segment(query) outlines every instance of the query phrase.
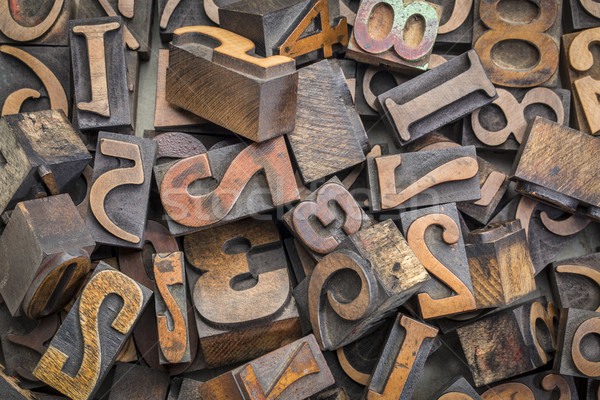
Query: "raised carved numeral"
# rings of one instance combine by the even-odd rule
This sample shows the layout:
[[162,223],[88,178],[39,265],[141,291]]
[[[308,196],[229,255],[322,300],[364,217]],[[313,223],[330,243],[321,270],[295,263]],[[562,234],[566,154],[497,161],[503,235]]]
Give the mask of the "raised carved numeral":
[[588,359],[581,351],[581,345],[585,336],[590,335],[600,335],[600,317],[594,317],[584,321],[577,327],[573,336],[571,347],[571,356],[576,367],[582,374],[591,378],[596,378],[600,377],[600,361],[592,360]]
[[475,205],[486,207],[491,203],[494,197],[506,179],[506,175],[500,172],[496,171],[492,171],[488,176],[484,183],[481,187],[481,199],[473,203]]

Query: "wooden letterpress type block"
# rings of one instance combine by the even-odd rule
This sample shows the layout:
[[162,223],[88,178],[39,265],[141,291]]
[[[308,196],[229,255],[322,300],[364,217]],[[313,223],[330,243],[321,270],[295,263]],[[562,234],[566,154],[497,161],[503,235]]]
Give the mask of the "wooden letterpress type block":
[[402,147],[416,139],[441,127],[456,121],[496,99],[497,95],[495,88],[488,78],[481,62],[477,54],[473,49],[449,61],[378,96],[380,111],[384,116],[384,120],[394,131],[396,140]]
[[479,149],[487,149],[497,151],[517,151],[522,143],[529,122],[538,116],[553,120],[562,125],[569,126],[569,118],[571,94],[569,90],[538,87],[531,89],[497,88],[498,98],[491,103],[475,111],[469,116],[464,119],[462,134],[462,145],[474,145]]
[[204,4],[204,0],[157,0],[157,7],[161,41],[166,42],[170,42],[176,29],[187,26],[195,26],[199,25],[216,26],[209,18],[205,11]]
[[75,104],[74,108],[77,127],[82,130],[109,130],[120,131],[132,129],[126,66],[122,29],[123,23],[119,17],[107,17],[84,20],[74,20],[69,22],[74,88]]
[[[170,375],[177,375],[192,369],[192,363],[198,354],[198,337],[193,308],[187,307],[188,333],[191,361],[174,365],[160,364],[159,349],[157,345],[159,341],[157,315],[155,308],[149,306],[141,315],[133,331],[136,345],[142,357],[151,368],[168,371]],[[155,274],[148,272],[153,270],[152,261],[143,250],[134,250],[121,248],[118,257],[118,261],[122,272],[151,290],[155,291]],[[145,240],[157,253],[176,253],[180,250],[176,239],[171,236],[167,228],[155,221],[149,220],[146,227]]]
[[184,238],[184,250],[189,264],[187,275],[196,311],[196,320],[201,347],[208,366],[213,367],[249,360],[273,350],[300,337],[301,333],[298,313],[295,302],[291,295],[291,285],[285,256],[276,227],[272,222],[249,219],[189,235]]
[[536,290],[536,285],[534,277],[535,270],[530,257],[525,229],[521,229],[520,220],[512,220],[501,224],[493,223],[481,229],[472,231],[469,235],[465,247],[469,265],[476,303],[478,309],[493,308],[511,303]]
[[476,309],[476,303],[473,291],[473,287],[458,218],[458,214],[455,204],[451,203],[439,206],[426,208],[415,211],[406,212],[401,214],[402,229],[405,234],[409,245],[428,272],[432,275],[432,279],[419,290],[418,300],[421,314],[425,319],[452,315]]
[[368,139],[360,118],[353,104],[350,92],[339,64],[334,60],[323,60],[298,71],[298,102],[295,128],[287,137],[291,150],[297,163],[300,175],[304,183],[309,183],[331,175],[358,164],[365,160],[364,152],[368,150]]
[[157,81],[154,120],[154,127],[157,129],[190,129],[207,121],[195,115],[190,112],[173,105],[166,100],[166,80],[167,68],[169,64],[169,49],[158,49]]
[[[193,135],[181,132],[165,132],[157,135],[152,138],[158,143],[157,159],[163,158],[172,159],[178,159],[187,158],[208,152],[203,143],[195,136]],[[150,137],[145,135],[145,137]]]
[[460,399],[465,400],[482,400],[482,399],[477,392],[468,382],[464,377],[460,377],[450,383],[430,397],[429,400],[456,400]]
[[63,113],[59,110],[50,110],[4,116],[0,120],[0,212],[11,208],[19,201],[46,195],[42,182],[53,195],[64,191],[67,187],[83,170],[90,161],[91,157],[85,146]]
[[578,396],[573,377],[560,375],[550,372],[542,372],[530,375],[501,384],[485,391],[481,395],[481,400],[488,400],[509,398],[520,399],[547,399],[556,398],[577,400]]
[[472,43],[473,11],[473,0],[428,0],[432,3],[442,7],[442,13],[440,19],[437,37],[435,41],[435,48],[447,50],[466,50],[470,48]]
[[402,314],[398,314],[391,331],[385,343],[381,357],[365,390],[364,397],[368,400],[396,399],[405,400],[410,399],[417,381],[432,347],[434,339],[437,335],[438,329]]
[[525,136],[524,141],[516,158],[511,173],[511,179],[517,181],[515,190],[519,193],[550,204],[571,213],[577,212],[595,220],[600,220],[600,192],[596,188],[596,182],[600,182],[600,161],[596,156],[600,150],[600,142],[595,138],[577,131],[542,118],[537,116],[529,126]]
[[71,84],[70,51],[68,47],[33,46],[24,46],[0,45],[0,100],[1,114],[6,115],[43,110],[58,109],[62,110],[65,115],[69,115]]
[[295,341],[267,354],[208,381],[199,387],[199,398],[206,400],[230,399],[235,400],[255,400],[273,398],[284,400],[302,400],[332,385],[334,380],[313,335],[310,335]]
[[219,9],[225,7],[236,2],[240,0],[204,0],[204,10],[209,19],[215,24],[220,24],[219,13]]
[[148,60],[150,55],[151,33],[151,21],[153,1],[141,0],[80,0],[78,4],[77,13],[77,19],[84,19],[106,17],[120,17],[123,24],[123,40],[127,49],[138,52],[142,59]]
[[[163,206],[169,218],[168,223],[171,234],[178,236],[230,222],[261,212],[267,211],[299,199],[299,195],[284,137],[278,137],[263,143],[256,143],[244,148],[243,143],[224,147],[178,161],[157,165],[154,171]],[[218,187],[204,179],[212,177],[218,182]],[[195,180],[194,187],[190,186]]]
[[200,398],[200,389],[204,383],[199,381],[187,378],[184,378],[181,384],[179,391],[178,396],[175,400],[182,399],[187,399]]
[[418,206],[424,206],[451,202],[476,200],[481,197],[478,172],[479,168],[474,146],[467,146],[447,149],[443,149],[413,153],[395,154],[367,159],[367,165],[370,190],[369,205],[372,212],[380,212],[393,209],[403,209]]
[[[337,349],[360,338],[403,303],[422,286],[429,278],[427,273],[396,228],[392,221],[387,221],[353,234],[341,244],[339,249],[323,258],[308,277],[295,288],[294,295],[303,313],[307,315],[320,347],[327,350]],[[355,274],[350,275],[341,273],[345,269],[352,270]],[[342,303],[337,299],[352,299],[352,301]],[[332,278],[338,273],[337,279]]]
[[567,0],[565,3],[565,25],[569,24],[570,31],[578,31],[583,29],[599,27],[600,23],[600,6],[598,6],[594,0]]
[[554,370],[561,374],[592,379],[600,379],[600,354],[600,312],[572,309],[563,309],[560,316],[560,321],[557,351],[554,363]]
[[36,377],[74,400],[86,400],[91,398],[99,386],[131,332],[137,320],[150,298],[151,291],[125,275],[104,263],[100,263],[86,285],[33,372]]
[[32,2],[24,0],[2,2],[0,6],[0,44],[17,44],[63,46],[68,46],[68,22],[70,18],[71,0],[43,0]]
[[[166,100],[173,104],[256,142],[260,142],[293,131],[296,112],[298,75],[293,59],[285,56],[275,56],[264,58],[257,57],[247,53],[254,49],[254,43],[244,37],[220,28],[205,26],[184,27],[176,30],[169,50],[169,65],[167,69],[167,79]],[[213,48],[215,41],[221,44]]]
[[558,325],[559,312],[551,302],[546,305],[536,300],[518,307],[494,313],[458,328],[457,332],[476,386],[482,386],[528,372],[547,364],[551,359],[552,354],[556,348],[556,332]]
[[19,380],[13,377],[6,375],[4,371],[4,367],[0,363],[0,394],[3,399],[10,400],[35,400],[39,398],[28,390],[23,389],[20,385]]
[[[334,251],[345,238],[373,224],[372,219],[365,213],[352,196],[345,188],[337,177],[333,177],[318,189],[305,198],[282,217],[284,224],[303,246],[307,248],[312,256],[318,260],[324,255]],[[336,205],[331,207],[331,203]]]
[[558,261],[553,263],[549,268],[549,274],[555,299],[559,308],[572,308],[600,312],[600,253],[596,253],[580,257]]
[[587,384],[586,393],[587,395],[586,400],[600,400],[600,381],[598,380],[588,379]]
[[219,9],[219,22],[221,27],[244,36],[257,43],[257,53],[263,56],[270,56],[278,54],[297,59],[299,64],[317,58],[329,58],[348,44],[348,30],[346,18],[337,16],[339,11],[338,0],[295,0],[277,1],[251,0],[235,2]]
[[168,253],[158,253],[154,255],[155,300],[159,340],[159,354],[162,364],[176,364],[191,361],[189,337],[188,332],[186,285],[185,281],[184,258],[183,252],[177,252]]
[[562,0],[554,0],[534,3],[522,1],[502,4],[501,0],[475,0],[474,7],[473,48],[479,55],[489,77],[494,84],[510,87],[527,87],[540,86],[555,87],[558,82],[558,63],[561,32]]
[[[408,72],[414,74],[427,69],[431,53],[437,34],[441,12],[441,8],[431,3],[423,1],[410,2],[402,0],[387,1],[375,0],[361,1],[354,23],[354,28],[346,52],[346,57],[362,63],[385,66],[391,69]],[[374,37],[373,32],[387,32],[386,37]]]
[[597,44],[600,34],[600,28],[592,28],[584,31],[563,35],[562,40],[561,69],[562,80],[565,85],[572,90],[573,103],[572,118],[572,126],[585,134],[600,135],[600,120],[598,116],[599,106],[597,97],[600,92],[600,49]]
[[337,388],[327,390],[320,393],[311,397],[310,400],[350,400],[346,391],[342,388]]
[[[153,140],[106,132],[100,132],[98,140],[98,149],[96,153],[94,164],[94,170],[90,195],[90,207],[86,223],[97,243],[141,249],[144,244],[144,231],[145,231],[153,165],[156,157],[157,145]],[[133,162],[133,167],[122,168],[119,159],[125,159]]]
[[361,117],[375,118],[379,118],[377,96],[409,80],[409,77],[387,69],[359,63],[357,63],[355,103],[357,111]]
[[[577,234],[587,227],[591,220],[574,215],[569,215],[562,211],[524,196],[517,196],[512,200],[492,219],[490,223],[500,223],[514,219],[519,219],[526,234],[531,257],[537,276],[549,263],[554,262],[555,258],[564,247],[577,238]],[[565,213],[568,217],[564,219]]]
[[69,302],[78,289],[90,268],[90,254],[96,244],[87,231],[85,225],[68,195],[59,195],[18,203],[0,240],[0,270],[4,271],[4,278],[0,284],[0,291],[12,315],[26,314],[29,318],[37,319],[59,311]]
[[115,369],[115,377],[111,386],[108,400],[136,400],[134,399],[145,400],[156,399],[164,400],[166,396],[169,383],[169,375],[164,372],[159,370],[155,370],[143,365],[124,363],[119,363]]

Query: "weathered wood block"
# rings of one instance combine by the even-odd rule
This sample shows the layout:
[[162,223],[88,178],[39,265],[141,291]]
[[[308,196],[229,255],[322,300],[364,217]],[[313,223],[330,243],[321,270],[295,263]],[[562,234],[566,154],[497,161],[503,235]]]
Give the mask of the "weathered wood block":
[[471,46],[472,42],[473,24],[473,0],[429,0],[430,2],[442,7],[442,13],[440,17],[438,32],[435,42],[435,48],[447,51],[457,50],[461,51],[468,50]]
[[291,285],[285,256],[276,227],[272,222],[249,219],[189,235],[184,238],[184,249],[188,262],[192,265],[186,270],[196,312],[196,320],[201,347],[208,366],[213,367],[246,361],[262,355],[301,337],[299,318],[295,302],[291,296]]
[[529,122],[537,116],[552,120],[562,125],[569,126],[569,120],[571,96],[570,91],[562,89],[552,89],[540,87],[530,89],[502,88],[497,88],[498,98],[491,103],[474,112],[463,120],[462,145],[475,145],[476,148],[497,151],[517,151],[522,143]]
[[204,0],[157,0],[157,7],[159,22],[159,29],[160,37],[162,42],[171,42],[175,30],[181,27],[203,25],[210,26],[216,26],[207,15],[204,6]]
[[562,0],[554,0],[535,3],[521,1],[502,4],[500,0],[474,0],[473,47],[479,55],[489,77],[494,84],[510,87],[530,87],[539,86],[556,87],[558,80],[559,39],[562,33],[561,19],[562,11]]
[[95,243],[87,231],[84,223],[68,195],[59,195],[18,203],[0,240],[0,268],[5,276],[0,284],[0,292],[13,317],[22,313],[33,319],[38,319],[61,310],[77,292],[90,268],[90,254],[94,248]]
[[569,30],[566,32],[577,31],[589,28],[596,28],[600,23],[600,7],[592,0],[569,0],[565,2],[565,25],[568,25]]
[[464,248],[464,242],[459,225],[458,212],[454,203],[407,212],[401,214],[402,229],[407,239],[409,245],[425,268],[432,276],[432,280],[422,287],[417,298],[419,303],[421,315],[426,319],[452,315],[476,309],[476,303],[466,254]]
[[508,304],[536,290],[536,285],[534,276],[535,270],[530,258],[526,234],[524,229],[522,229],[519,220],[513,220],[500,224],[490,224],[484,228],[470,232],[465,247],[469,265],[476,303],[478,309],[497,307]]
[[554,297],[559,308],[570,308],[595,311],[600,313],[600,252],[588,255],[554,262],[549,268],[549,276],[553,291]]
[[227,399],[242,400],[254,400],[272,398],[284,400],[302,400],[332,385],[334,380],[313,335],[309,335],[239,367],[231,371],[210,380],[199,387],[200,398],[207,400]]
[[22,0],[4,2],[0,7],[0,44],[19,44],[36,45],[65,46],[69,44],[67,28],[71,13],[71,0],[44,0],[33,2]]
[[600,143],[595,138],[564,126],[552,122],[537,116],[530,125],[525,135],[524,142],[514,162],[511,174],[511,179],[517,181],[515,189],[519,193],[550,204],[572,213],[576,212],[600,221],[600,191],[596,190],[595,184],[600,176],[600,162],[596,156],[600,150]]
[[[255,49],[252,41],[234,33],[217,27],[197,26],[177,29],[170,46],[166,96],[167,101],[173,104],[256,142],[260,142],[293,131],[296,112],[298,77],[293,59],[283,56],[275,56],[264,58],[257,57],[247,53]],[[213,48],[215,41],[221,44]]]
[[143,365],[124,363],[118,363],[115,369],[115,374],[108,398],[108,400],[134,400],[159,399],[164,400],[166,396],[169,383],[169,375],[162,371],[155,370]]
[[4,371],[4,367],[0,364],[0,393],[4,399],[11,400],[35,400],[38,398],[33,393],[27,390],[21,388],[19,380],[13,377],[6,375]]
[[563,309],[560,316],[557,351],[554,363],[554,370],[561,374],[592,379],[596,379],[600,378],[600,363],[599,359],[600,351],[600,312],[571,309]]
[[[153,140],[106,132],[100,132],[98,136],[98,148],[96,152],[94,163],[94,170],[90,195],[90,207],[87,218],[86,223],[96,242],[115,246],[141,249],[144,244],[144,235],[146,227],[147,215],[153,165],[156,157],[157,145]],[[120,159],[133,161],[133,167],[123,168]]]
[[441,127],[456,121],[496,99],[497,95],[495,87],[489,79],[477,54],[473,49],[427,72],[378,96],[379,110],[388,126],[394,131],[396,140],[402,147],[416,139]]
[[365,160],[364,152],[369,150],[368,139],[362,123],[354,105],[341,68],[335,60],[324,60],[298,70],[298,102],[295,127],[287,137],[301,177],[304,183],[310,183],[361,163]]
[[[169,218],[168,223],[171,234],[178,236],[230,222],[298,200],[299,194],[284,138],[279,137],[263,143],[256,143],[246,147],[242,143],[224,147],[178,161],[157,165],[154,171],[163,206]],[[212,178],[218,182],[216,186],[204,178]]]
[[90,399],[113,364],[115,358],[124,344],[137,320],[150,298],[151,291],[120,272],[101,262],[97,267],[55,336],[34,371],[34,375],[55,389],[75,400]]
[[482,399],[477,392],[468,382],[463,376],[449,383],[437,392],[432,396],[431,395],[430,400],[451,400],[455,399],[472,400],[482,400]]
[[481,394],[481,400],[489,400],[507,397],[529,399],[543,399],[550,398],[557,395],[561,398],[577,400],[578,398],[577,389],[573,377],[560,375],[550,372],[540,372],[540,373],[529,375],[492,387]]
[[0,45],[0,106],[2,115],[7,115],[19,113],[55,109],[61,109],[65,115],[69,115],[71,104],[70,98],[71,84],[70,52],[68,47]]
[[122,31],[123,23],[119,17],[107,17],[83,20],[73,20],[69,22],[75,105],[74,110],[74,119],[79,130],[110,130],[118,132],[128,131],[132,129],[126,66]]
[[[356,15],[353,31],[346,50],[346,56],[359,62],[377,66],[381,65],[396,70],[415,74],[427,69],[431,53],[438,31],[441,7],[425,1],[408,1],[400,0],[392,1],[371,0],[361,2]],[[379,35],[372,35],[377,31]],[[388,34],[383,37],[384,32]]]
[[372,212],[380,212],[393,209],[402,209],[419,206],[425,206],[451,202],[477,200],[481,197],[478,172],[479,167],[474,146],[461,147],[412,153],[396,154],[367,159],[370,192],[369,199],[369,205]]

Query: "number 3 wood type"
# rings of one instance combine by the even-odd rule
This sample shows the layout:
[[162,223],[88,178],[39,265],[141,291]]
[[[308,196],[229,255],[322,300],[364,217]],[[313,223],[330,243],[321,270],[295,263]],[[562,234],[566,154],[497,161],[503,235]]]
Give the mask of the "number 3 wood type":
[[[131,332],[134,325],[150,297],[151,291],[120,272],[101,262],[85,287],[33,372],[36,377],[75,400],[89,400],[113,364],[116,357]],[[78,366],[76,360],[81,360]]]

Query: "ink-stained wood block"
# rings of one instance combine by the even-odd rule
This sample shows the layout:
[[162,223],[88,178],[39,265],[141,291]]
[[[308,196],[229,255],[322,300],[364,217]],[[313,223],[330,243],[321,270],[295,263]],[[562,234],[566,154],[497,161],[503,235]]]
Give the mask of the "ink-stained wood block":
[[501,86],[514,87],[531,87],[538,86],[557,87],[560,41],[561,32],[562,0],[552,0],[535,3],[527,1],[503,3],[499,0],[474,0],[473,48],[479,55],[487,73],[493,83]]
[[299,318],[295,302],[291,296],[291,285],[285,256],[276,227],[272,222],[249,219],[189,235],[184,238],[184,252],[190,265],[187,270],[188,282],[196,311],[196,320],[201,347],[208,366],[213,367],[246,361],[262,355],[301,337]]
[[137,52],[126,49],[125,52],[125,58],[127,82],[130,116],[132,128],[134,131],[136,121],[139,87],[140,59]]
[[587,386],[586,390],[587,394],[586,400],[600,400],[600,381],[598,380],[589,379],[587,382]]
[[[293,131],[296,112],[298,77],[293,59],[283,56],[275,56],[264,58],[257,57],[247,53],[254,49],[254,44],[244,37],[220,28],[205,26],[197,26],[176,29],[170,46],[166,96],[167,101],[173,104],[256,142],[260,142]],[[216,41],[221,44],[213,48]]]
[[482,400],[482,399],[477,392],[468,382],[463,376],[449,383],[429,398],[429,400],[450,400],[454,399],[473,400]]
[[596,156],[600,148],[600,142],[591,136],[541,118],[536,117],[527,130],[523,144],[515,160],[511,173],[511,179],[517,181],[515,189],[519,193],[550,204],[572,213],[576,211],[596,220],[600,220],[600,192],[596,188],[595,184],[600,176],[600,162]]
[[559,310],[551,303],[544,304],[539,300],[534,300],[516,308],[505,310],[491,314],[468,324],[458,327],[457,332],[467,361],[477,387],[495,382],[528,372],[547,364],[551,359],[556,347],[556,333],[558,326]]
[[[294,289],[294,295],[303,314],[307,316],[320,347],[324,350],[333,350],[344,346],[367,334],[375,325],[388,316],[420,288],[429,278],[427,273],[399,233],[392,221],[386,221],[352,235],[341,244],[339,249],[323,258],[308,277]],[[350,275],[339,272],[347,269],[355,272]],[[353,299],[342,304],[339,299]]]
[[[362,397],[362,393],[364,390],[364,385],[358,384],[352,379],[347,374],[342,367],[337,356],[337,351],[323,351],[322,353],[335,380],[335,387],[341,388],[345,390],[349,400],[360,400]],[[375,364],[378,360],[379,354],[376,355]],[[386,330],[382,339],[385,339],[387,332]]]
[[388,126],[394,131],[396,141],[403,146],[422,136],[450,123],[454,122],[498,98],[496,89],[488,78],[481,62],[476,52],[471,50],[427,72],[378,96],[379,110]]
[[555,300],[560,308],[570,308],[595,311],[600,313],[600,253],[596,253],[583,256],[554,262],[549,268],[549,276]]
[[62,192],[83,170],[90,161],[91,157],[85,146],[63,113],[59,110],[50,110],[11,115],[0,118],[0,212],[12,208],[17,202],[33,198],[39,195],[46,195],[42,183],[54,194]]
[[3,399],[10,400],[35,400],[38,398],[33,393],[20,387],[20,383],[19,380],[13,377],[6,375],[4,371],[4,367],[0,364],[0,393]]
[[19,203],[13,212],[4,233],[0,239],[0,268],[5,276],[0,284],[0,292],[13,316],[23,313],[34,320],[60,311],[77,291],[90,268],[90,260],[89,255],[95,246],[95,242],[87,231],[84,223],[68,195],[59,195]]
[[71,83],[70,52],[68,47],[34,46],[14,46],[6,44],[0,46],[0,100],[1,114],[6,115],[43,110],[60,109],[68,116],[71,107]]
[[554,370],[561,374],[592,379],[596,379],[600,378],[600,337],[600,312],[581,310],[571,308],[569,309],[563,309],[560,316],[560,323],[558,337],[558,344],[554,364]]
[[287,228],[310,253],[317,260],[336,249],[345,238],[373,224],[373,220],[365,213],[352,196],[345,188],[337,177],[333,177],[315,191],[310,194],[289,211],[283,215],[282,220]]
[[600,134],[600,120],[598,116],[598,104],[597,97],[600,92],[600,63],[596,60],[600,60],[600,49],[596,44],[600,36],[600,29],[595,27],[584,31],[563,35],[562,40],[561,67],[561,77],[565,86],[573,91],[572,126],[582,132],[589,134],[596,135]]
[[216,26],[209,18],[206,13],[204,7],[204,0],[157,0],[157,6],[160,38],[162,42],[171,42],[175,30],[181,27],[203,25],[210,26]]
[[365,160],[364,152],[368,150],[368,139],[360,118],[353,104],[350,92],[339,64],[335,61],[322,60],[298,71],[298,105],[294,130],[287,137],[292,152],[296,161],[303,182],[307,184],[356,165]]
[[169,375],[162,371],[152,369],[143,365],[124,363],[119,363],[115,369],[115,377],[107,400],[138,400],[157,399],[164,400],[166,396],[169,383]]
[[[165,370],[172,376],[180,374],[193,368],[192,364],[198,356],[198,337],[193,308],[187,306],[188,334],[190,348],[191,362],[174,365],[161,364],[159,356],[159,341],[157,315],[154,307],[148,307],[142,313],[133,331],[136,347],[144,360],[152,369]],[[122,272],[154,292],[155,289],[152,257],[150,251],[140,250],[135,250],[120,248],[118,256],[118,261]],[[147,224],[145,238],[146,243],[144,247],[150,246],[158,253],[175,253],[179,251],[179,246],[176,239],[170,236],[168,229],[156,221],[149,220]]]
[[476,303],[467,258],[458,218],[458,212],[454,203],[427,208],[401,213],[401,219],[402,229],[409,245],[423,265],[433,278],[419,290],[418,300],[421,314],[424,319],[441,317],[476,310]]
[[467,254],[476,303],[478,309],[492,308],[508,304],[536,290],[536,285],[534,276],[535,270],[530,257],[525,230],[521,228],[520,220],[513,220],[500,224],[490,224],[484,228],[470,232],[465,248]]
[[157,129],[177,129],[179,130],[196,127],[197,125],[206,123],[207,121],[166,101],[166,80],[167,68],[169,64],[169,49],[158,49],[158,59],[157,76],[154,121],[154,127]]
[[34,375],[55,389],[75,400],[90,399],[113,364],[115,358],[124,344],[150,297],[151,291],[120,272],[101,262],[86,285],[35,369]]
[[302,400],[332,385],[334,380],[313,335],[308,335],[259,358],[238,367],[231,371],[205,382],[199,389],[199,398],[207,400],[227,399],[238,400],[254,400],[272,398],[284,400]]
[[357,12],[353,31],[346,50],[346,57],[362,63],[378,66],[384,66],[394,70],[416,74],[427,69],[432,49],[437,35],[442,8],[426,1],[412,1],[398,0],[392,1],[370,0],[361,2]]
[[[181,132],[164,132],[151,138],[158,143],[157,159],[163,158],[172,159],[180,159],[190,157],[201,154],[206,153],[207,149],[204,145],[196,136]],[[145,137],[150,138],[149,136],[145,135]]]
[[257,44],[257,53],[262,56],[270,56],[278,54],[297,59],[298,64],[319,58],[330,58],[348,44],[348,30],[346,18],[338,16],[339,10],[338,0],[287,0],[283,1],[246,0],[235,2],[219,9],[219,23],[221,27],[244,36]]
[[570,31],[578,31],[589,28],[594,28],[600,26],[600,6],[598,6],[594,0],[567,0],[565,3],[565,25],[569,25]]
[[[144,234],[146,226],[149,194],[151,185],[152,169],[156,157],[157,145],[155,141],[137,137],[106,132],[100,132],[98,136],[99,143],[94,162],[94,170],[90,195],[90,206],[86,222],[89,230],[97,243],[115,246],[141,249],[144,244]],[[127,168],[121,168],[121,158],[132,161],[134,166]]]
[[413,153],[395,154],[367,159],[370,192],[369,199],[369,205],[372,212],[380,212],[393,209],[403,209],[418,206],[425,206],[450,202],[477,200],[481,197],[478,172],[479,168],[475,148],[471,146],[443,149]]
[[573,376],[560,375],[548,371],[529,375],[500,384],[485,391],[481,395],[481,400],[491,400],[501,398],[544,399],[556,398],[577,400],[579,399]]
[[498,98],[491,103],[475,111],[463,120],[462,145],[475,145],[476,148],[497,151],[517,151],[523,141],[528,124],[537,116],[552,120],[562,125],[569,126],[571,95],[570,91],[563,89],[551,89],[543,87],[538,87],[530,89],[497,88]]
[[74,89],[74,117],[77,127],[81,130],[109,130],[118,132],[131,131],[132,127],[125,57],[125,52],[123,44],[123,21],[118,17],[107,17],[103,18],[73,20],[69,22]]
[[574,215],[570,215],[562,211],[524,196],[517,196],[508,203],[490,222],[495,223],[500,223],[508,220],[519,219],[526,233],[531,257],[537,276],[549,263],[553,262],[562,249],[577,238],[577,234],[587,227],[592,220]]
[[364,397],[369,400],[397,399],[404,400],[410,399],[417,381],[432,347],[434,339],[437,335],[438,329],[402,314],[398,314],[384,346],[381,357],[364,392]]
[[471,47],[472,39],[473,15],[473,0],[428,0],[432,3],[442,7],[442,12],[439,23],[438,34],[436,38],[434,47],[448,51],[457,50],[467,50]]
[[[154,171],[163,206],[169,218],[168,223],[171,234],[178,236],[227,223],[298,200],[299,194],[284,138],[279,137],[263,143],[256,143],[246,147],[242,143],[224,147],[178,161],[157,165]],[[211,182],[202,178],[213,178],[217,183]]]
[[310,400],[350,400],[347,393],[343,388],[337,388],[326,390],[322,392],[311,397]]
[[105,17],[120,17],[123,24],[123,40],[127,49],[137,52],[143,60],[148,60],[150,56],[152,9],[153,5],[153,1],[136,0],[80,0],[77,9],[77,19],[85,19]]
[[2,2],[0,6],[0,44],[19,44],[53,46],[65,46],[69,45],[68,36],[68,23],[71,13],[71,0],[46,0],[31,2],[24,0]]
[[355,102],[357,111],[362,118],[379,118],[377,96],[409,80],[408,76],[382,67],[378,67],[357,62]]
[[155,301],[159,339],[159,356],[162,364],[177,364],[191,361],[189,332],[187,314],[187,303],[184,261],[183,252],[178,251],[170,253],[158,253],[154,255]]
[[187,378],[184,378],[181,384],[179,391],[178,396],[175,400],[182,399],[186,399],[200,398],[200,389],[204,383],[199,381]]

